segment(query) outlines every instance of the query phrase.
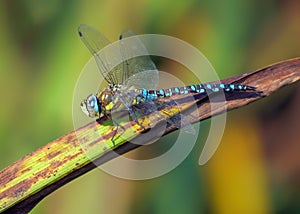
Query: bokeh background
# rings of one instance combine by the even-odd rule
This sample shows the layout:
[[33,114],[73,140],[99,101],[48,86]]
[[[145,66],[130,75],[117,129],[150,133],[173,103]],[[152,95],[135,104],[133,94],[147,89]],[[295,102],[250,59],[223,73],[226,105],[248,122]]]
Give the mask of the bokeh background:
[[[72,97],[77,78],[86,62],[90,58],[90,54],[77,35],[78,24],[85,23],[97,28],[114,42],[122,30],[128,28],[140,34],[148,33],[167,34],[184,40],[201,50],[211,62],[220,76],[222,78],[257,69],[275,62],[300,56],[300,2],[296,0],[253,0],[203,1],[189,0],[181,1],[139,0],[119,1],[115,0],[97,1],[47,1],[37,0],[19,1],[1,0],[0,5],[0,92],[1,96],[0,115],[0,169],[5,167],[27,154],[73,129],[72,116]],[[49,196],[36,206],[31,213],[195,213],[300,213],[300,207],[300,113],[300,84],[294,84],[283,89],[268,98],[228,113],[227,125],[222,142],[212,159],[204,166],[198,166],[198,159],[203,145],[201,137],[189,157],[178,167],[166,175],[155,179],[144,181],[129,181],[113,177],[97,169],[86,174],[66,185]],[[163,141],[172,141],[172,137],[167,136]],[[200,125],[205,128],[209,120]],[[176,72],[173,66],[170,72]]]

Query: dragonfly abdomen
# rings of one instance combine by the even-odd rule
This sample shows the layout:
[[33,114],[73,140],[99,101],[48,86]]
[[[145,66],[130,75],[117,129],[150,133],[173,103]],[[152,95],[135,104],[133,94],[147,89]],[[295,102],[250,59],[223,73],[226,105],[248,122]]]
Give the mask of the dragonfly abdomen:
[[139,94],[136,98],[135,100],[136,104],[147,101],[148,100],[154,100],[160,98],[169,97],[175,95],[183,94],[196,93],[216,93],[220,92],[241,91],[251,91],[255,90],[255,87],[239,84],[210,84],[206,83],[208,84],[198,84],[180,87],[175,87],[166,89],[154,90],[140,89]]

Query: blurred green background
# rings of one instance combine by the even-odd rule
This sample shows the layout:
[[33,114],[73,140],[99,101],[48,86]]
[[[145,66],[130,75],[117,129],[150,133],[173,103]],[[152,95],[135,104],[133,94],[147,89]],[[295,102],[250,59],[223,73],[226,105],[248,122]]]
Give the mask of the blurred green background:
[[[177,1],[141,0],[119,1],[115,0],[97,1],[46,1],[38,0],[18,1],[2,0],[0,4],[0,22],[1,26],[0,43],[0,90],[2,101],[0,108],[0,154],[1,158],[0,167],[4,168],[18,159],[73,129],[72,120],[72,97],[77,78],[86,62],[91,56],[77,34],[78,24],[85,23],[98,29],[114,42],[122,30],[129,28],[140,34],[147,33],[167,34],[184,40],[201,50],[211,62],[220,76],[222,78],[257,69],[275,62],[299,56],[300,50],[300,2],[296,0],[272,0],[260,1],[256,0],[200,1],[193,0]],[[187,159],[178,167],[166,175],[155,179],[144,181],[128,181],[113,177],[99,170],[94,170],[66,185],[49,196],[36,206],[31,213],[280,213],[300,213],[300,125],[299,121],[300,93],[299,84],[294,84],[261,101],[228,113],[227,125],[222,142],[212,159],[204,166],[198,166],[198,160],[202,147],[201,138]],[[204,128],[209,122],[204,122]]]

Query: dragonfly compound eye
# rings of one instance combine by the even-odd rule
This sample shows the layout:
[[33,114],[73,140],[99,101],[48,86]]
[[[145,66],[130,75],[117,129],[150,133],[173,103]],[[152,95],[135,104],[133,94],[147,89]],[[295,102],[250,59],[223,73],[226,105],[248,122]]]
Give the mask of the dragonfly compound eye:
[[94,94],[90,94],[85,101],[81,103],[81,108],[84,113],[91,117],[94,117],[98,115],[99,113],[99,108],[100,106],[101,109],[101,104],[99,107],[99,103],[97,98]]
[[99,111],[97,101],[97,99],[95,95],[91,94],[87,99],[87,104],[89,109],[94,110],[96,112],[98,112]]

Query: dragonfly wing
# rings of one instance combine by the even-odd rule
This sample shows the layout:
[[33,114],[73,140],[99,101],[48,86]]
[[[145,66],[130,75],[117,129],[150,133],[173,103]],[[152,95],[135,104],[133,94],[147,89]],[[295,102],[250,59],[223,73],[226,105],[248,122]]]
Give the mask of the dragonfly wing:
[[120,83],[115,80],[119,78],[115,78],[115,74],[119,73],[116,71],[120,68],[119,67],[115,67],[114,69],[111,68],[108,57],[107,59],[104,52],[103,54],[101,51],[101,57],[99,52],[106,46],[111,44],[109,40],[99,32],[95,29],[87,25],[83,24],[81,24],[78,29],[79,36],[80,36],[83,42],[92,54],[93,55],[101,73],[106,81],[110,84],[115,84]]
[[121,56],[123,57],[122,76],[122,83],[128,87],[132,86],[135,88],[154,89],[157,87],[158,81],[158,71],[153,61],[152,61],[146,48],[140,39],[130,30],[124,30],[120,36],[120,46]]

